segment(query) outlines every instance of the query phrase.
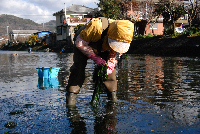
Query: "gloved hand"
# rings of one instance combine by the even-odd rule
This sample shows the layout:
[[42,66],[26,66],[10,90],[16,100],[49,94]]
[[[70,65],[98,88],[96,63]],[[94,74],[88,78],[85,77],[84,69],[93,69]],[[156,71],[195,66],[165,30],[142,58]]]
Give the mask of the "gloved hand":
[[108,61],[107,64],[108,68],[107,71],[107,75],[110,75],[114,69],[115,68],[115,64],[111,63],[113,62]]
[[90,55],[87,57],[91,59],[99,66],[100,65],[105,65],[106,63],[106,61],[99,56],[94,53]]

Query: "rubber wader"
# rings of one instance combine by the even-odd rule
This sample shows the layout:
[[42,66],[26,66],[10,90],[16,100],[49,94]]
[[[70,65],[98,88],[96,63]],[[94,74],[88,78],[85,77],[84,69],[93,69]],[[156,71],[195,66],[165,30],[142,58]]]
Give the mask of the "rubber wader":
[[[88,57],[86,56],[74,45],[74,58],[73,56],[74,63],[70,69],[71,74],[70,75],[67,87],[66,88],[69,98],[68,100],[68,104],[74,104],[76,102],[74,101],[77,93],[79,93],[80,89],[82,86],[84,82],[85,78],[85,68],[87,64]],[[116,93],[117,89],[117,85],[116,74],[116,70],[115,70],[111,73],[113,74],[108,75],[108,77],[104,84],[106,84],[105,85],[107,89],[108,98],[115,102],[117,101]],[[102,34],[102,38],[107,34],[108,26],[108,19],[104,18],[100,18],[102,19],[102,27],[104,31]],[[102,40],[98,41],[100,42],[95,43],[91,43],[91,47],[94,46],[98,46],[97,51],[101,51],[102,44]],[[82,30],[87,26],[80,27],[82,28],[78,30],[74,38],[75,39],[79,34],[81,30]],[[106,53],[104,54],[98,56],[100,56],[104,59],[107,60],[107,55]],[[73,101],[69,101],[71,97]]]
[[[66,89],[69,94],[68,93],[69,98],[68,100],[68,104],[75,105],[75,100],[74,102],[77,93],[79,93],[80,89],[82,86],[84,82],[85,78],[85,68],[87,64],[88,57],[86,56],[79,50],[75,47],[74,48],[74,63],[70,69],[71,73],[69,79],[68,84],[66,88]],[[117,85],[116,74],[116,70],[114,69],[112,73],[113,74],[108,75],[108,77],[107,79],[104,83],[107,89],[108,99],[112,100],[114,102],[118,101],[117,100],[116,93],[117,89]],[[69,99],[72,98],[72,100]],[[70,94],[71,93],[73,94]]]

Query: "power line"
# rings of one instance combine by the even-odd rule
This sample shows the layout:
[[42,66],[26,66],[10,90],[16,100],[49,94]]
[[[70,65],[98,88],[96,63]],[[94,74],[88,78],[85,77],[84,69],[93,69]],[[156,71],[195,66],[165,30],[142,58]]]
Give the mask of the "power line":
[[16,14],[14,15],[26,16],[54,16],[52,15],[26,15]]
[[53,16],[53,14],[51,15],[45,15],[33,14],[4,14],[7,15],[12,15],[25,16]]

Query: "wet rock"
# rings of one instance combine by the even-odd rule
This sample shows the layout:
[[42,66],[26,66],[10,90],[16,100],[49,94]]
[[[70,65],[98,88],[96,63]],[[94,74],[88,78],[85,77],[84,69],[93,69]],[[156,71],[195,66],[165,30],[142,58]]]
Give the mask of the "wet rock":
[[12,111],[8,114],[10,115],[23,114],[25,112],[20,110],[14,110],[16,111]]
[[13,128],[18,124],[14,122],[7,122],[4,126],[7,128],[11,129],[12,128]]
[[24,108],[33,108],[34,106],[34,104],[26,104],[25,103]]

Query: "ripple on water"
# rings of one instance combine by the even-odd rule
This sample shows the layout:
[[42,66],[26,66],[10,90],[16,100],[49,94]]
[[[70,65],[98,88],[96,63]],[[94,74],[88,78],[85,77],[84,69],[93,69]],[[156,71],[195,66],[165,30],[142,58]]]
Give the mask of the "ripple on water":
[[[64,54],[35,52],[31,53],[23,52],[17,52],[18,56],[13,56],[13,52],[4,52],[0,51],[0,111],[0,133],[88,133],[181,133],[199,133],[199,99],[200,75],[199,70],[200,62],[199,58],[194,57],[163,57],[147,55],[134,55],[128,54],[126,59],[121,59],[117,66],[117,71],[118,89],[117,93],[118,103],[112,103],[108,100],[106,92],[102,92],[100,99],[100,104],[97,108],[90,105],[94,89],[94,85],[92,81],[92,77],[94,65],[93,61],[89,60],[85,70],[86,78],[81,90],[76,99],[76,106],[72,107],[66,105],[65,87],[68,81],[70,72],[70,68],[73,63],[73,54]],[[60,68],[58,75],[58,86],[44,86],[45,82],[40,83],[36,69],[41,66],[46,67],[56,67]],[[4,126],[8,122],[13,122],[17,124],[11,129]]]

